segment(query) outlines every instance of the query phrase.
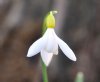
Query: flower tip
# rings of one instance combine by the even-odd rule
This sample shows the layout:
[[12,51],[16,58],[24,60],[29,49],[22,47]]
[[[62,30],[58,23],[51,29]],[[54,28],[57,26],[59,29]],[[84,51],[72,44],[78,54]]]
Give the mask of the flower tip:
[[29,54],[28,53],[26,57],[31,57],[33,56]]
[[75,57],[71,60],[76,61],[77,61],[77,58]]
[[30,57],[28,54],[26,57]]
[[50,66],[48,65],[50,64],[46,64],[45,62],[46,67]]
[[47,68],[49,66],[50,62],[46,61],[43,60],[43,62]]

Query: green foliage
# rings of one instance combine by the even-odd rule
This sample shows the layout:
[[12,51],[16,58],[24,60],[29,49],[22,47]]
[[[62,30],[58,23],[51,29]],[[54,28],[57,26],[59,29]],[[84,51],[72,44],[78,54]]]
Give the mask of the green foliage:
[[75,82],[84,82],[84,76],[83,72],[78,72],[76,77]]

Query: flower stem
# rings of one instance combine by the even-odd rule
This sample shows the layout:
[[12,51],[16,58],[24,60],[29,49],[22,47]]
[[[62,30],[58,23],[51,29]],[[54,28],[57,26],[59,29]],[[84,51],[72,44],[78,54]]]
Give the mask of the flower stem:
[[48,82],[47,70],[46,66],[42,60],[41,58],[42,64],[42,72],[43,78],[43,82]]

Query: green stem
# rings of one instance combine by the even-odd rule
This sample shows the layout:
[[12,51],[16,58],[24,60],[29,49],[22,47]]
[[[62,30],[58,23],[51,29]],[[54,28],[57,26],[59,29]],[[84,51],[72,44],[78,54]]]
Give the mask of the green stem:
[[48,82],[47,70],[46,66],[42,60],[41,58],[42,64],[42,72],[43,78],[43,82]]

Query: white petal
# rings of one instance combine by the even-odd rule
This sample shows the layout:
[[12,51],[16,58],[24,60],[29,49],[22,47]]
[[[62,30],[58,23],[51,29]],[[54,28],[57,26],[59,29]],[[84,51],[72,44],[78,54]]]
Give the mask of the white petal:
[[30,47],[28,51],[27,57],[30,57],[35,55],[41,51],[44,47],[46,43],[46,42],[45,38],[41,38],[39,39],[33,43]]
[[54,55],[58,55],[58,44],[56,42],[53,48],[54,48],[53,51],[54,49],[53,53]]
[[53,56],[53,53],[49,53],[43,50],[42,49],[41,54],[42,59],[46,66],[48,66],[50,63]]
[[55,34],[55,38],[56,38],[58,44],[65,55],[70,59],[74,61],[76,61],[76,57],[74,53],[66,43],[62,40]]
[[54,49],[54,46],[57,44],[55,38],[53,34],[53,30],[55,29],[50,28],[48,29],[47,30],[47,36],[48,34],[47,44],[45,48],[45,50],[49,53],[53,53]]
[[48,40],[45,50],[50,53],[54,53],[52,54],[56,55],[58,54],[58,45],[56,41],[56,37],[55,39],[54,35],[55,37],[54,33],[54,29],[52,28],[48,28],[46,33],[47,33],[48,37],[47,41]]

